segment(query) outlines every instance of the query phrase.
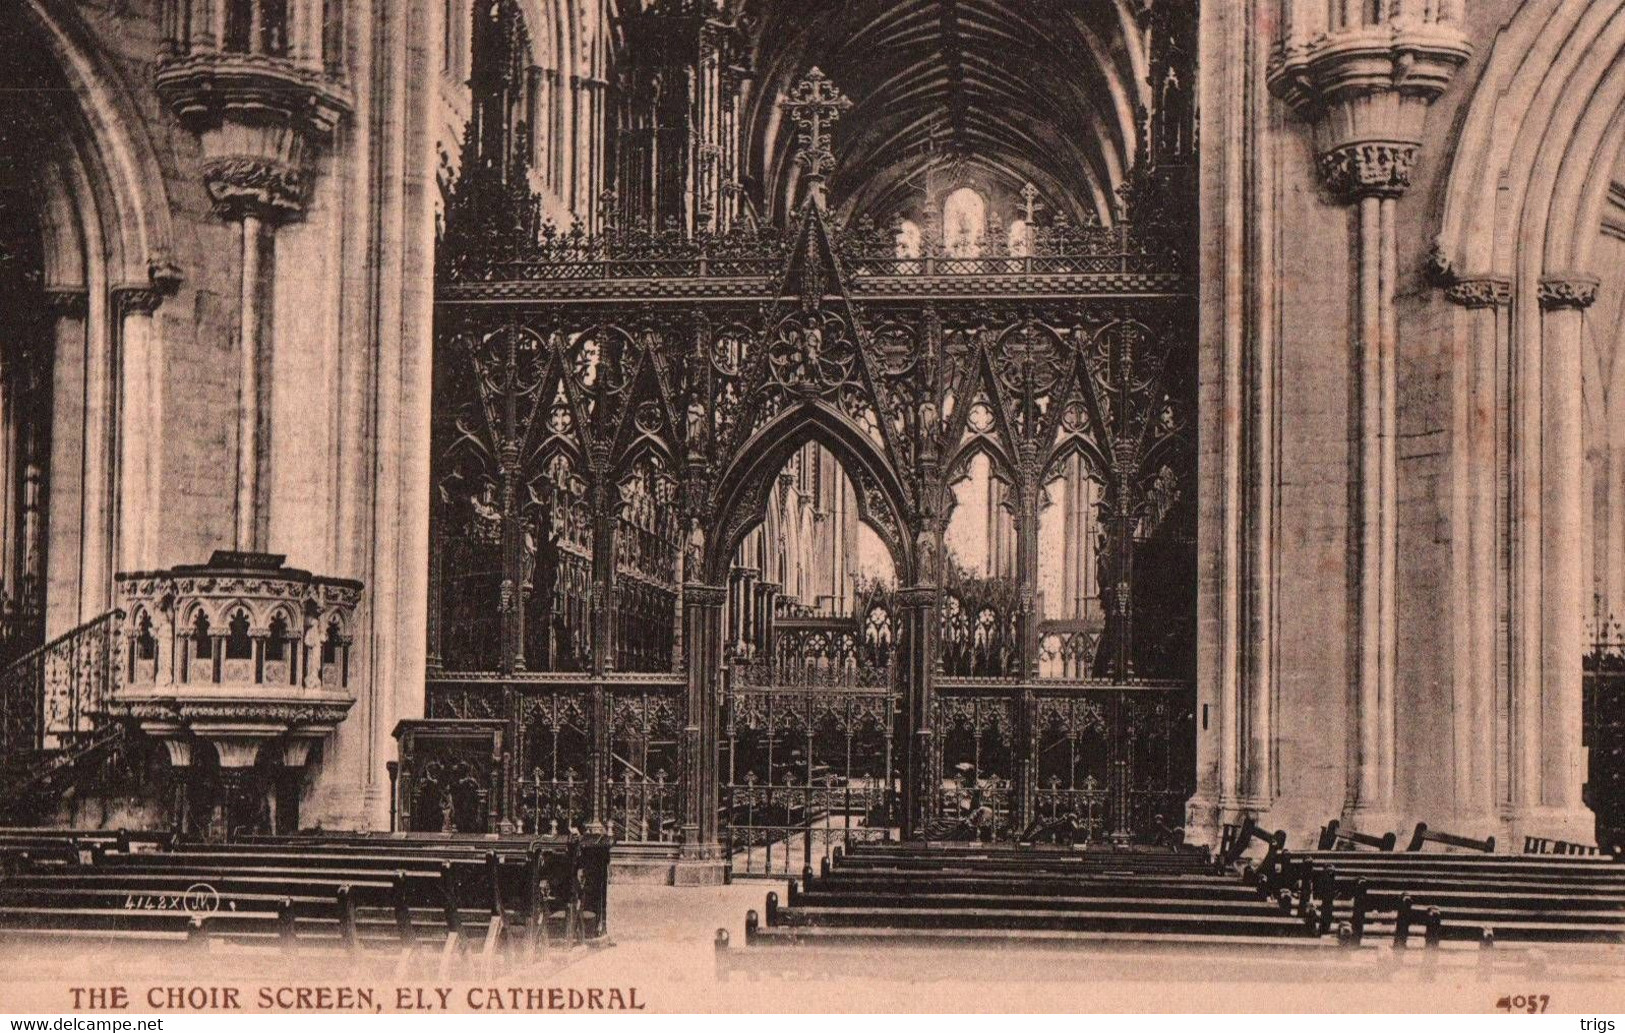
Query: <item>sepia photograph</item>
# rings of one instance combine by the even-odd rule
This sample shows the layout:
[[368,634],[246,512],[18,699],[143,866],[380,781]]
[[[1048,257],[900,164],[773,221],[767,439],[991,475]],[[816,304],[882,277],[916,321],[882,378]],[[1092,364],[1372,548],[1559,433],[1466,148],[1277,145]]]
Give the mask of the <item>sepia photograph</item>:
[[1600,1015],[1625,1013],[1625,0],[0,0],[0,1010],[16,1029],[188,1030],[251,1015],[529,1016],[599,1013],[1013,1013],[1217,1015]]

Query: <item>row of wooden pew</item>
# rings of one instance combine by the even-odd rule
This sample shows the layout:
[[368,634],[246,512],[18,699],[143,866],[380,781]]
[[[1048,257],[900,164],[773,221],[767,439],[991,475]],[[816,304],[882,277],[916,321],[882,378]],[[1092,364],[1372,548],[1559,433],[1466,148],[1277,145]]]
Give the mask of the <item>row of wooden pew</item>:
[[[1330,821],[1313,850],[1289,850],[1284,832],[1266,832],[1249,818],[1228,834],[1216,861],[1221,870],[1239,869],[1244,880],[1326,934],[1334,933],[1345,943],[1360,944],[1373,934],[1391,935],[1396,943],[1419,927],[1429,945],[1463,940],[1488,947],[1497,943],[1582,944],[1625,944],[1625,862],[1599,854],[1495,854],[1493,838],[1480,840],[1418,826],[1407,851],[1396,851],[1393,833],[1380,837],[1347,830]],[[1439,844],[1448,852],[1426,851],[1428,844]]]
[[86,941],[138,945],[174,943],[214,950],[226,948],[438,955],[446,962],[472,952],[491,957],[533,953],[546,946],[594,943],[607,933],[608,842],[601,837],[374,836],[362,833],[250,838],[227,844],[176,843],[166,836],[139,833],[0,828],[0,942],[56,943]]
[[[1396,835],[1366,836],[1331,824],[1314,850],[1294,853],[1285,838],[1248,820],[1229,830],[1217,854],[1198,848],[1125,850],[919,842],[857,844],[767,899],[764,911],[747,914],[746,941],[749,948],[816,944],[847,947],[967,945],[1087,948],[1121,954],[1168,948],[1218,949],[1225,954],[1280,957],[1283,951],[1303,960],[1401,958],[1408,948],[1472,948],[1471,963],[1485,970],[1509,963],[1544,964],[1551,950],[1605,951],[1625,941],[1625,864],[1603,856],[1559,855],[1504,856],[1481,852],[1488,844],[1420,827],[1410,851],[1395,852]],[[751,952],[731,950],[726,930],[718,930],[719,965]],[[1498,944],[1516,945],[1516,950],[1479,951]]]
[[1233,876],[1217,873],[1200,852],[1147,851],[1131,854],[1060,849],[946,844],[855,844],[849,853],[838,853],[820,874],[804,873],[801,883],[790,882],[785,900],[769,893],[764,914],[747,916],[748,943],[865,943],[891,941],[983,943],[1038,939],[1056,943],[1108,943],[1114,941],[1224,942],[1239,936],[1314,939],[1315,930]]

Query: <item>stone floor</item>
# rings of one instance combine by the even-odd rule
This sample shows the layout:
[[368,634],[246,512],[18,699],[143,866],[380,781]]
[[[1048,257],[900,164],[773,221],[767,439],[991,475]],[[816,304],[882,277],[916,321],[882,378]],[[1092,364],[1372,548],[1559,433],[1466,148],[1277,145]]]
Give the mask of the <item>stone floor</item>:
[[[1478,950],[1318,952],[1311,961],[1290,951],[1254,950],[1246,956],[1210,949],[1065,950],[1022,948],[752,948],[744,943],[745,913],[762,910],[767,891],[784,892],[784,883],[743,879],[728,886],[681,888],[615,882],[610,886],[608,943],[553,953],[519,965],[470,956],[443,969],[434,954],[399,961],[330,953],[313,957],[211,950],[128,953],[75,950],[31,953],[0,966],[0,1011],[67,1012],[72,985],[127,984],[135,1001],[130,1014],[147,1012],[138,1003],[152,986],[237,986],[252,1011],[261,987],[367,987],[384,1012],[436,1004],[443,989],[448,1011],[486,1010],[512,987],[522,992],[615,991],[652,1011],[831,1012],[962,1011],[1284,1011],[1288,1012],[1495,1011],[1497,1000],[1517,994],[1547,994],[1550,1011],[1625,1011],[1625,948],[1573,957],[1551,950],[1533,958],[1502,951],[1494,973],[1481,967]],[[718,928],[728,929],[732,945],[720,960],[714,942]],[[1544,974],[1530,970],[1530,960],[1546,964]]]
[[[1035,948],[751,948],[744,943],[745,912],[763,912],[766,892],[785,893],[783,881],[742,880],[725,887],[691,888],[611,884],[609,945],[575,953],[562,965],[546,964],[548,985],[595,986],[639,985],[651,1009],[695,1008],[720,1011],[808,1010],[846,1012],[933,1010],[966,1011],[1142,1011],[1273,1010],[1293,1011],[1492,1010],[1500,996],[1529,990],[1527,959],[1503,951],[1500,970],[1483,969],[1476,950],[1445,950],[1430,959],[1421,952],[1367,951],[1358,960],[1340,951],[1317,952],[1312,960],[1288,951],[1257,950],[1244,957],[1212,949],[1062,950]],[[1625,968],[1625,949],[1566,956],[1547,950],[1532,960],[1547,967],[1538,984],[1569,1010],[1599,1010],[1606,1004],[1625,1007],[1625,991],[1616,974]],[[728,929],[731,945],[720,962],[715,943],[717,929]],[[503,981],[525,983],[527,973],[517,972]]]

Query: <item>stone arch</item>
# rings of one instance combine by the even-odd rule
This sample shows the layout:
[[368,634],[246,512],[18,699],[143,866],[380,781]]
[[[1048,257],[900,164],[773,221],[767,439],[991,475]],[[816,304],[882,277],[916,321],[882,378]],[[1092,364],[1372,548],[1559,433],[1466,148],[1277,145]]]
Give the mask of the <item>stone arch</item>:
[[[1466,102],[1444,183],[1435,263],[1456,303],[1455,330],[1468,368],[1510,368],[1505,385],[1456,389],[1464,498],[1475,499],[1510,490],[1511,539],[1540,545],[1514,551],[1510,593],[1482,607],[1471,599],[1494,593],[1493,560],[1468,559],[1457,633],[1464,641],[1463,657],[1494,653],[1495,621],[1505,619],[1511,631],[1506,691],[1516,726],[1500,739],[1457,722],[1472,746],[1457,758],[1457,782],[1469,788],[1473,813],[1511,807],[1513,833],[1588,839],[1593,831],[1579,793],[1585,779],[1580,742],[1581,663],[1591,596],[1587,440],[1587,392],[1586,347],[1599,280],[1593,254],[1616,165],[1625,144],[1625,3],[1620,0],[1532,0],[1517,7],[1502,27]],[[1496,706],[1497,677],[1488,664],[1463,659],[1458,672],[1469,715]],[[1462,515],[1469,553],[1489,558],[1506,546],[1490,506]],[[1517,466],[1497,459],[1483,415],[1505,411]]]
[[[906,495],[896,472],[864,432],[826,404],[809,400],[785,410],[757,431],[739,450],[716,485],[713,526],[719,531],[708,538],[703,569],[708,583],[724,583],[732,556],[749,531],[764,519],[767,490],[794,452],[808,442],[816,442],[831,451],[853,481],[859,503],[859,516],[889,548],[900,585],[910,583],[914,572],[913,544]],[[875,498],[866,493],[865,485],[873,486]]]
[[[162,333],[153,311],[180,280],[164,166],[147,129],[148,114],[122,82],[121,72],[71,5],[25,0],[0,16],[7,38],[28,55],[13,74],[47,87],[21,117],[39,124],[38,138],[27,140],[27,161],[38,168],[35,188],[56,367],[50,383],[52,436],[79,444],[64,450],[53,445],[50,458],[62,460],[47,493],[45,631],[50,637],[98,616],[112,605],[112,576],[115,569],[137,569],[155,564],[163,368]],[[118,421],[142,431],[120,434]]]
[[147,284],[156,270],[170,276],[175,242],[163,172],[151,140],[141,128],[146,121],[115,73],[89,40],[89,34],[76,15],[62,5],[36,0],[25,0],[16,10],[22,24],[34,35],[68,84],[73,96],[63,121],[65,134],[93,196],[80,198],[81,209],[94,214],[100,226],[106,252],[107,285]]

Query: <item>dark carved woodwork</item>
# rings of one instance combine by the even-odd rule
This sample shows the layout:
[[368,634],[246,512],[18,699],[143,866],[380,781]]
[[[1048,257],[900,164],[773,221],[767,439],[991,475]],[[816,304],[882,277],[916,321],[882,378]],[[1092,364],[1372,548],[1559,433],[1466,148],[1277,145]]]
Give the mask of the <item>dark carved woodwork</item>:
[[[1149,157],[1131,172],[1114,225],[1080,225],[1026,197],[1029,233],[970,254],[929,238],[905,255],[894,232],[828,211],[818,190],[780,223],[722,217],[725,190],[686,163],[734,163],[693,85],[733,63],[737,39],[689,3],[656,3],[628,21],[645,59],[618,87],[617,191],[604,197],[596,230],[551,225],[525,187],[526,149],[514,146],[509,54],[522,26],[489,36],[493,61],[449,209],[437,276],[430,716],[506,722],[505,822],[531,831],[591,827],[638,840],[711,839],[717,815],[733,852],[798,842],[898,825],[911,832],[984,805],[1009,829],[1074,813],[1087,837],[1148,835],[1158,815],[1172,819],[1194,785],[1195,320],[1189,232],[1194,141],[1192,25],[1162,9],[1151,20],[1154,85],[1167,107],[1141,126]],[[832,452],[850,480],[861,518],[891,553],[900,586],[892,599],[866,598],[851,617],[814,618],[783,601],[760,570],[734,604],[737,546],[763,519],[780,470],[809,441]],[[1035,588],[1043,486],[1074,461],[1097,486],[1099,613],[1040,622]],[[988,577],[963,570],[942,548],[954,485],[975,455],[987,455],[1017,530],[1012,574]],[[805,103],[838,106],[838,94],[819,89]],[[512,0],[500,0],[490,17],[518,19]]]
[[502,811],[502,799],[505,722],[488,720],[445,720],[401,721],[394,731],[401,757],[396,793],[400,829],[409,832],[444,832],[485,833],[497,831]]
[[1588,768],[1583,801],[1596,814],[1596,843],[1605,852],[1625,848],[1625,628],[1613,620],[1598,623],[1594,631],[1591,651],[1584,663],[1582,706],[1582,746],[1588,748]]

